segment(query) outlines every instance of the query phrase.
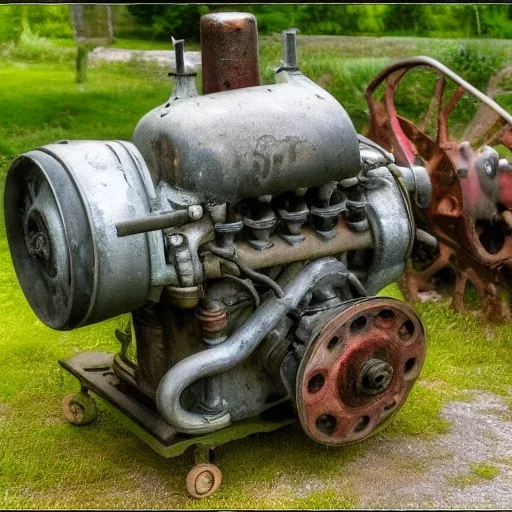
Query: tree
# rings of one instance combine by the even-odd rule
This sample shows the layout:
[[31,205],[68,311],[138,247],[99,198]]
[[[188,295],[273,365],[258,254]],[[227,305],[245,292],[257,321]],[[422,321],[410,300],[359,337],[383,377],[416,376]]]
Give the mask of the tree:
[[128,12],[141,24],[146,25],[151,25],[153,30],[153,34],[156,39],[170,39],[171,35],[176,38],[183,38],[191,40],[199,40],[199,22],[202,15],[208,13],[210,9],[204,5],[171,5],[159,4],[155,5],[147,4],[127,5]]
[[98,46],[110,44],[114,39],[114,35],[111,6],[107,5],[87,4],[89,5],[78,4],[74,4],[70,6],[74,38],[77,43],[76,74],[76,79],[77,83],[81,83],[85,81],[87,76],[88,54],[91,49]]

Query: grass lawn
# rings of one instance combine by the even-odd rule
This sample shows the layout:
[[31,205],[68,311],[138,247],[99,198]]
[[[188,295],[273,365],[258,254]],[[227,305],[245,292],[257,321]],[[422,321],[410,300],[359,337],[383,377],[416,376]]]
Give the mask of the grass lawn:
[[[325,448],[310,441],[297,425],[266,435],[258,435],[217,448],[217,460],[224,473],[224,483],[216,495],[203,501],[190,501],[183,481],[193,461],[190,453],[165,461],[116,422],[99,403],[99,421],[82,429],[70,426],[60,416],[60,397],[77,387],[76,381],[58,367],[57,360],[82,350],[118,350],[112,331],[123,323],[123,317],[71,332],[55,332],[40,323],[27,305],[13,271],[2,218],[0,230],[0,508],[341,508],[358,507],[358,497],[342,486],[327,492],[307,492],[301,497],[286,495],[268,497],[275,481],[301,483],[342,474],[344,465],[367,451],[365,443],[338,450]],[[0,186],[3,205],[3,186],[8,165],[17,154],[60,139],[129,139],[137,120],[151,108],[166,101],[171,87],[166,70],[138,62],[94,66],[89,71],[89,81],[81,86],[74,83],[73,48],[49,46],[38,55],[35,50],[0,49]],[[407,403],[379,436],[435,436],[450,427],[437,415],[444,403],[453,398],[471,398],[467,390],[488,390],[508,398],[512,390],[512,325],[487,326],[475,315],[456,315],[446,302],[416,306],[427,328],[428,352],[425,368]],[[306,38],[299,52],[304,73],[325,85],[344,105],[360,131],[367,118],[362,94],[365,84],[390,60],[385,49],[393,48],[392,57],[423,53],[439,58],[460,43],[447,41],[381,39],[378,48],[365,38]],[[262,42],[261,61],[264,79],[269,82],[272,70],[279,60],[279,44],[271,38]],[[510,49],[498,40],[491,50],[510,60]],[[391,285],[382,294],[400,297],[397,286]],[[143,48],[143,43],[131,42],[131,48]]]

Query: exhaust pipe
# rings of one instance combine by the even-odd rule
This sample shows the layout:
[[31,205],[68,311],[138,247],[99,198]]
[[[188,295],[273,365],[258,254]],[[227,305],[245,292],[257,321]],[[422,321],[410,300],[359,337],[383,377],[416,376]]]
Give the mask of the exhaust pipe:
[[181,406],[180,397],[185,389],[199,379],[213,376],[227,371],[238,365],[254,351],[265,337],[287,313],[296,308],[303,298],[317,282],[329,275],[337,275],[345,279],[347,270],[344,264],[333,258],[325,258],[308,264],[299,272],[294,280],[284,288],[284,297],[273,297],[268,299],[258,307],[249,320],[244,324],[224,342],[183,359],[166,373],[159,384],[156,397],[157,409],[164,419],[179,432],[190,434],[202,434],[212,432],[231,424],[230,414],[226,411],[215,415],[204,415],[188,412]]

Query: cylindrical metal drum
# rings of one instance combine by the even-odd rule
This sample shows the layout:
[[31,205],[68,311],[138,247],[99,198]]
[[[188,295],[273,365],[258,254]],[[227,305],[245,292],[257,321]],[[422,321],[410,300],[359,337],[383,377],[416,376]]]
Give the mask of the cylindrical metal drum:
[[117,238],[115,224],[120,221],[149,214],[151,209],[150,201],[152,184],[143,160],[134,146],[123,142],[71,142],[63,141],[20,155],[13,163],[7,175],[5,190],[5,216],[7,236],[16,273],[28,302],[41,321],[54,329],[67,330],[93,323],[130,311],[146,302],[151,280],[150,251],[146,233],[123,238]]
[[216,92],[260,85],[260,79],[257,26],[256,18],[248,13],[219,12],[202,16],[200,28],[201,33],[203,94]]
[[327,182],[356,176],[360,169],[360,158],[357,134],[350,119],[340,103],[326,91],[303,76],[295,76],[291,82],[226,91],[190,98],[183,98],[152,110],[141,119],[136,128],[132,140],[144,158],[155,183],[164,180],[176,189],[191,192],[199,199],[216,203],[233,202],[245,197],[256,197],[269,194],[273,195],[303,187],[319,186]]

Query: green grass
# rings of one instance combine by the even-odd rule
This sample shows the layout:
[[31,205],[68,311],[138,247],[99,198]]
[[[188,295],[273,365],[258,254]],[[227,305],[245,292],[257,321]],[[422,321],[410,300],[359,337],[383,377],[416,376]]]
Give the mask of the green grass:
[[471,472],[477,476],[483,479],[487,480],[491,480],[495,478],[500,474],[500,470],[495,466],[489,463],[478,463],[471,466]]
[[[130,39],[128,38],[116,38],[115,42],[109,47],[134,50],[168,50],[172,49],[172,45],[171,41],[153,40]],[[185,47],[187,51],[200,51],[200,44],[196,42],[187,41],[185,43]]]
[[450,484],[456,487],[463,488],[484,483],[485,481],[495,479],[502,471],[494,465],[487,462],[483,462],[481,463],[475,463],[471,465],[470,473],[456,476],[449,479]]
[[[86,349],[117,351],[118,347],[112,332],[124,322],[125,317],[70,332],[53,332],[37,320],[24,299],[13,270],[6,241],[4,224],[0,222],[0,469],[0,508],[352,508],[358,506],[358,497],[341,484],[331,489],[305,489],[301,496],[290,494],[290,487],[339,478],[347,464],[368,452],[368,442],[335,450],[311,442],[297,425],[266,435],[258,435],[217,448],[216,454],[224,475],[224,484],[214,497],[196,503],[188,500],[183,481],[193,461],[190,453],[171,460],[163,460],[121,426],[99,405],[99,420],[85,428],[70,427],[60,416],[60,399],[66,392],[77,389],[76,381],[58,367],[56,360]],[[56,44],[50,42],[40,53],[27,43],[25,48],[0,48],[0,101],[2,118],[0,124],[0,190],[10,161],[21,152],[60,139],[129,139],[137,120],[150,109],[166,100],[172,87],[164,69],[135,61],[127,64],[96,65],[90,68],[88,83],[76,85],[73,66],[74,48],[62,45],[58,58],[51,59]],[[436,436],[450,427],[438,414],[448,400],[469,398],[465,390],[488,390],[508,398],[512,388],[511,325],[486,326],[474,315],[457,315],[444,303],[417,305],[428,331],[428,353],[423,372],[404,407],[376,437]],[[344,105],[360,130],[367,116],[362,92],[365,84],[390,60],[386,48],[393,57],[424,53],[440,56],[448,43],[417,39],[376,45],[367,39],[359,41],[305,38],[299,59],[305,73],[324,84]],[[280,59],[278,43],[270,38],[262,41],[261,65],[266,82]],[[394,284],[381,293],[402,298]],[[148,43],[131,42],[131,48],[149,47]],[[497,44],[497,51],[508,51]]]

